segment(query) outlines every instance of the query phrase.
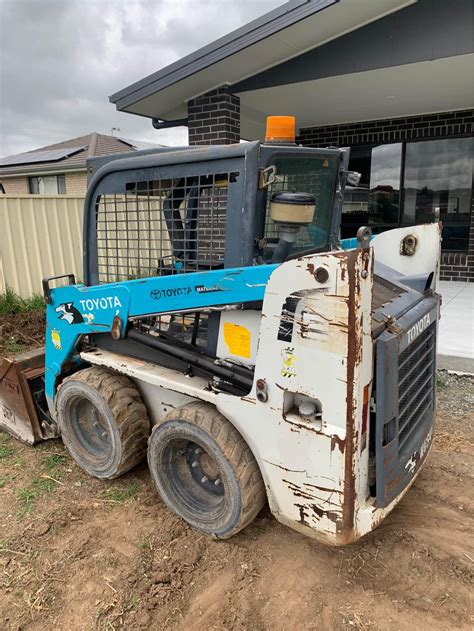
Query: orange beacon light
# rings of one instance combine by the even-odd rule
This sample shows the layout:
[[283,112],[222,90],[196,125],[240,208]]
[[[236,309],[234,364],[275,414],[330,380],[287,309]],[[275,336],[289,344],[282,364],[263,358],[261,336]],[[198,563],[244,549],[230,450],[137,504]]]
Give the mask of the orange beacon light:
[[267,119],[265,141],[268,142],[286,142],[295,143],[295,116],[268,116]]

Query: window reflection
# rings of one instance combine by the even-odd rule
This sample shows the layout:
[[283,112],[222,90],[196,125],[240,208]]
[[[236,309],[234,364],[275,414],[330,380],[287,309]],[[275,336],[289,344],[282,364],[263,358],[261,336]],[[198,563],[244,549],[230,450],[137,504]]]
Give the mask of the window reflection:
[[351,150],[349,169],[361,173],[361,178],[358,187],[347,187],[343,208],[342,227],[342,238],[354,236],[361,225],[370,225],[374,233],[399,225],[400,203],[400,182],[402,151],[402,143],[396,143],[373,147],[355,148]]
[[443,225],[443,250],[467,250],[472,188],[472,168],[473,138],[460,138],[425,142],[407,143],[405,164],[404,203],[402,225],[410,225],[435,221],[435,208],[439,208]]
[[[403,159],[402,143],[352,148],[349,169],[361,173],[361,180],[357,187],[347,187],[343,208],[341,231],[342,238],[353,237],[361,225],[369,225],[375,233],[394,227],[433,222],[435,218],[435,209],[439,207],[443,230],[443,250],[467,251],[468,243],[472,189],[473,165],[473,137],[414,142],[407,142]],[[403,195],[400,190],[402,170],[404,175]]]

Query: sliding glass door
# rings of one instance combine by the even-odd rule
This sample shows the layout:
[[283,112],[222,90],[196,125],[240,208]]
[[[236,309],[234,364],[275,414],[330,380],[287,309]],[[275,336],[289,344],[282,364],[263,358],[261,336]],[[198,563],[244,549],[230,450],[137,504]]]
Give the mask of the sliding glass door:
[[386,144],[369,147],[352,147],[349,168],[360,173],[362,177],[357,187],[347,186],[343,210],[341,232],[343,238],[354,236],[361,225],[370,226],[375,234],[390,228],[433,222],[438,208],[443,225],[443,250],[466,251],[468,246],[473,174],[473,137]]

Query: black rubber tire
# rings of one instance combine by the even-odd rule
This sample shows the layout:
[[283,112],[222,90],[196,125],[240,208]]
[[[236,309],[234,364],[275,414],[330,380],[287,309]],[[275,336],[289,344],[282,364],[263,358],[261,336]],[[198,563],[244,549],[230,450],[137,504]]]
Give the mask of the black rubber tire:
[[56,407],[59,430],[64,443],[73,458],[79,466],[92,476],[103,479],[110,479],[118,477],[140,462],[146,454],[147,442],[150,432],[150,423],[146,408],[136,387],[129,378],[102,367],[94,366],[79,371],[64,380],[57,391]]
[[[244,528],[254,519],[266,502],[266,494],[264,484],[257,462],[245,441],[231,423],[209,403],[193,402],[175,409],[167,415],[153,428],[148,445],[148,462],[151,475],[158,492],[168,508],[186,521],[194,528],[220,539],[229,538]],[[214,483],[211,475],[196,461],[203,458],[214,473]],[[199,480],[204,471],[206,476]],[[215,490],[213,484],[219,485]]]

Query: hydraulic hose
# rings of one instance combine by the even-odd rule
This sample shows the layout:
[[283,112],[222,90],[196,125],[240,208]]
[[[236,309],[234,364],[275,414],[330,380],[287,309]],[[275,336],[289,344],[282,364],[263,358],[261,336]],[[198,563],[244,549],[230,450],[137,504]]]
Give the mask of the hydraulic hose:
[[243,373],[246,369],[221,365],[211,358],[201,354],[198,350],[187,349],[180,346],[175,345],[171,342],[143,333],[132,328],[128,332],[127,337],[143,345],[153,348],[183,361],[192,366],[198,367],[210,373],[228,381],[248,392],[251,390],[253,383],[253,375]]

